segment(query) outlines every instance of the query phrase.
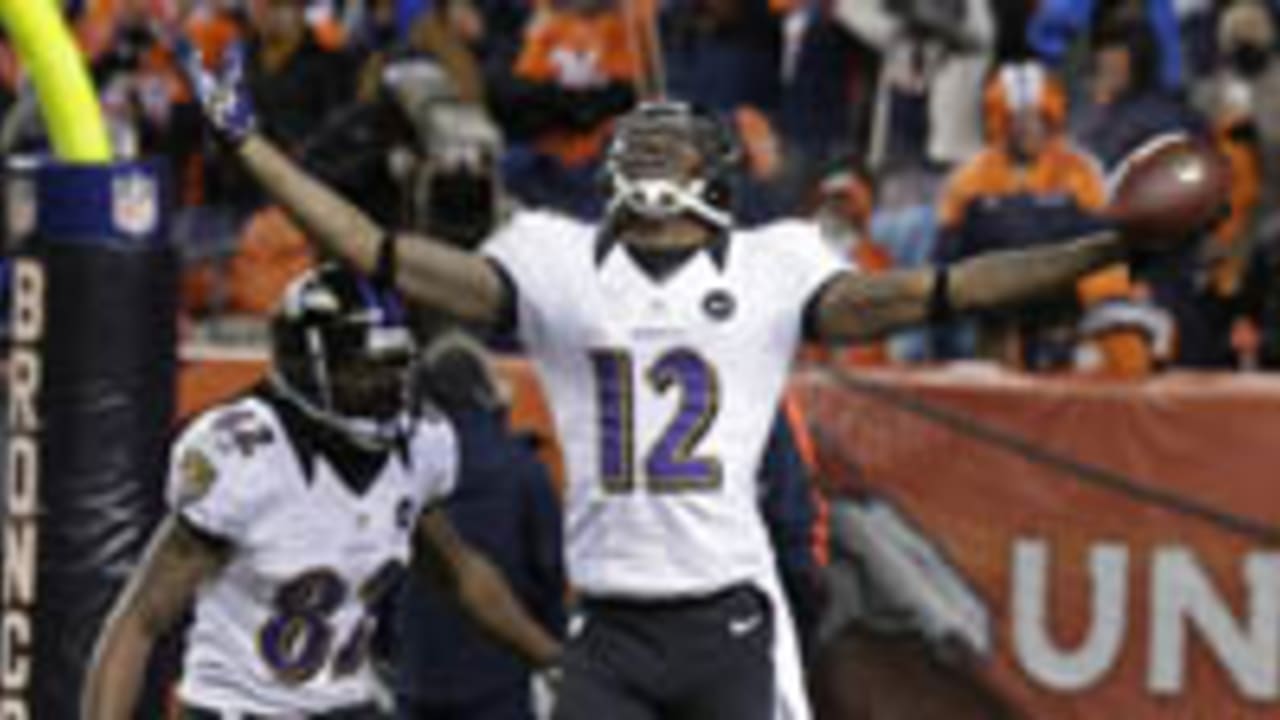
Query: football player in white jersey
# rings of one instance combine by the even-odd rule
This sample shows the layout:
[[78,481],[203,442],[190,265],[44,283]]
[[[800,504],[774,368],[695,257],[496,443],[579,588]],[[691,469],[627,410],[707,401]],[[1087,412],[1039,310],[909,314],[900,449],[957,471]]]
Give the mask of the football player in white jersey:
[[1077,276],[1127,258],[1127,242],[1109,230],[1045,248],[988,255],[951,266],[862,276],[827,252],[816,226],[789,221],[747,231],[734,228],[729,200],[738,151],[718,121],[677,102],[646,102],[619,120],[606,157],[608,215],[600,227],[539,212],[520,212],[475,255],[382,227],[300,169],[256,131],[234,56],[214,73],[188,58],[188,71],[211,125],[249,171],[321,246],[364,270],[388,274],[409,299],[474,323],[516,331],[538,370],[567,459],[566,517],[567,567],[571,583],[585,598],[586,615],[567,647],[557,717],[566,720],[677,718],[808,718],[795,646],[756,499],[756,469],[797,344],[805,335],[828,342],[867,339],[941,315],[1015,303],[1070,286]]
[[473,619],[536,666],[550,663],[559,655],[558,643],[526,615],[495,568],[455,534],[439,503],[454,488],[457,450],[452,428],[428,408],[415,409],[410,380],[415,348],[396,293],[331,263],[301,276],[288,288],[272,321],[272,373],[260,387],[202,414],[183,432],[173,448],[167,498],[171,510],[102,631],[86,685],[83,716],[91,720],[130,720],[153,641],[193,603],[195,618],[187,633],[179,693],[183,719],[314,718],[364,720],[379,717],[368,653],[379,605],[410,560],[446,582]]

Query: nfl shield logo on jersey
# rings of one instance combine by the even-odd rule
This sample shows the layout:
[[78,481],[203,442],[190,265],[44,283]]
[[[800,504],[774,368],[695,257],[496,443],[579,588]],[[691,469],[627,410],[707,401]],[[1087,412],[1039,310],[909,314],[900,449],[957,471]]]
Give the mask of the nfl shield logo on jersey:
[[159,218],[158,184],[154,178],[140,171],[132,171],[120,175],[112,179],[112,218],[117,229],[125,235],[140,236],[151,233],[156,229]]

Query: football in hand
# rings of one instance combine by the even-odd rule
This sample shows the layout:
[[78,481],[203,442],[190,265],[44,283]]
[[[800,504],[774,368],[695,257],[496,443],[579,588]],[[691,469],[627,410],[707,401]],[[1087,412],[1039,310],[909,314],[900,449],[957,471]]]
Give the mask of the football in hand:
[[1112,176],[1110,200],[1105,213],[1132,246],[1138,249],[1160,250],[1182,244],[1199,236],[1225,218],[1229,209],[1230,171],[1226,158],[1210,144],[1181,133],[1159,135],[1128,155]]

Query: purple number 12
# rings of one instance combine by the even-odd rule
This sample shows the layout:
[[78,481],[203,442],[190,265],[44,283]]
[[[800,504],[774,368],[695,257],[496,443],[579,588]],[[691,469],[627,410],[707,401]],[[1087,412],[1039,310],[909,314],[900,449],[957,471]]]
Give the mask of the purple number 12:
[[[709,428],[719,409],[719,382],[714,368],[695,352],[686,348],[675,348],[665,353],[652,363],[644,374],[644,382],[660,395],[676,388],[680,394],[677,411],[644,456],[644,471],[648,490],[656,493],[707,490],[720,487],[722,472],[718,458],[695,455],[696,447]],[[596,382],[600,439],[600,470],[603,486],[608,492],[625,493],[635,489],[635,443],[634,422],[635,378],[633,357],[626,350],[600,349],[591,352],[590,357]]]

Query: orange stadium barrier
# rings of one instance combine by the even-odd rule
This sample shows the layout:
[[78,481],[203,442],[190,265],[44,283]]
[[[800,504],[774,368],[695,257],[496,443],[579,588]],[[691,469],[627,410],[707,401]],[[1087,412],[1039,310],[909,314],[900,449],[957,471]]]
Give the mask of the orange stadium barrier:
[[[1274,438],[1280,413],[1280,377],[1172,374],[1142,383],[1118,384],[956,370],[870,370],[851,377],[812,369],[794,375],[791,393],[800,400],[813,433],[824,486],[833,495],[875,494],[887,498],[938,545],[980,598],[991,618],[990,655],[979,660],[980,679],[1022,716],[1040,718],[1264,718],[1280,714],[1280,492],[1276,490],[1280,445]],[[179,406],[186,414],[247,384],[262,372],[262,360],[188,360],[182,375]],[[516,424],[546,433],[548,417],[527,365],[517,360],[499,364],[513,390]],[[878,693],[921,694],[912,677],[875,688]]]
[[1137,384],[1104,384],[988,373],[879,371],[853,377],[813,372],[794,378],[818,443],[822,474],[838,494],[872,492],[887,497],[936,542],[985,603],[992,621],[991,652],[977,672],[1011,705],[1032,718],[1275,718],[1280,711],[1280,499],[1276,486],[1280,447],[1274,438],[1280,411],[1280,377],[1170,375]]

